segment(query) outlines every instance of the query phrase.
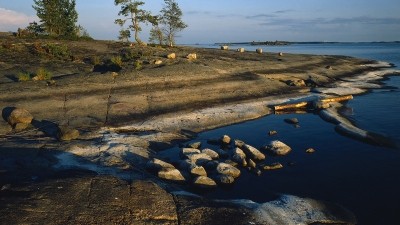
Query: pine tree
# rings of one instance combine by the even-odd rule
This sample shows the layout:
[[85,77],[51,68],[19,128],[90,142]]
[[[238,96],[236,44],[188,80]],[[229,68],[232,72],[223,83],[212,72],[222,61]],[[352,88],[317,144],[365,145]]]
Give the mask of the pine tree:
[[78,19],[78,14],[75,8],[76,4],[75,0],[34,0],[34,4],[32,7],[35,9],[40,20],[47,33],[52,36],[75,36],[77,27],[76,23]]
[[135,41],[139,44],[144,43],[140,40],[139,35],[139,33],[142,29],[140,25],[140,23],[145,23],[149,22],[152,18],[149,11],[144,10],[139,8],[146,3],[142,2],[144,1],[128,0],[115,0],[115,5],[121,5],[121,9],[119,13],[118,14],[119,16],[123,16],[126,18],[122,19],[117,19],[116,18],[115,23],[123,27],[125,23],[130,19],[131,23],[133,24],[129,25],[129,30],[133,30],[134,34]]
[[187,27],[187,23],[186,25],[182,20],[182,16],[183,14],[176,1],[174,0],[164,0],[165,4],[161,11],[161,23],[163,26],[162,30],[166,36],[168,43],[168,45],[172,47],[175,43],[175,39],[177,35],[177,33]]

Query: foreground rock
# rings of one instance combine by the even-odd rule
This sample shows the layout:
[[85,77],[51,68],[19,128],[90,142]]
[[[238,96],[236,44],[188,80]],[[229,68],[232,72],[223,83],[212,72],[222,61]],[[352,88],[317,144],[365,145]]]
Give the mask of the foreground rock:
[[4,120],[8,122],[8,124],[14,128],[18,124],[30,124],[32,121],[33,120],[33,116],[27,110],[22,108],[7,107],[2,110],[2,115]]
[[271,141],[271,142],[263,148],[268,151],[269,151],[275,155],[282,156],[289,154],[292,149],[289,146],[282,142],[277,140],[273,141]]
[[79,132],[77,129],[74,129],[67,126],[59,126],[58,129],[57,136],[58,140],[63,141],[69,141],[74,140],[78,138],[79,138],[80,133]]
[[240,170],[233,166],[229,164],[225,163],[219,163],[216,169],[216,171],[218,174],[232,176],[234,178],[236,178],[240,176]]
[[174,168],[162,168],[157,174],[159,178],[172,181],[180,182],[184,182],[185,180],[185,179],[181,172],[178,170]]
[[256,160],[260,161],[265,159],[265,155],[260,151],[254,147],[247,144],[243,145],[243,149],[250,158]]
[[217,185],[215,181],[210,178],[206,176],[198,176],[193,180],[193,184],[197,187],[204,188],[215,188]]

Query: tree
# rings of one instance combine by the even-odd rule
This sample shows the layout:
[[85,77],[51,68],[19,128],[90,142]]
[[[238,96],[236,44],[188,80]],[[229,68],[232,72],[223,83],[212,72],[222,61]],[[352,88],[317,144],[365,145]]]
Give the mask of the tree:
[[30,23],[29,24],[26,28],[26,29],[29,33],[30,34],[34,36],[37,36],[42,34],[46,31],[45,30],[42,25],[39,24],[35,21]]
[[77,28],[76,23],[78,19],[78,14],[75,8],[76,4],[75,0],[34,0],[34,4],[32,7],[37,11],[37,15],[40,19],[41,24],[49,35],[56,36],[75,36]]
[[149,42],[152,43],[158,43],[159,45],[163,45],[164,40],[164,36],[162,30],[159,26],[161,16],[154,16],[152,21],[149,22],[151,22],[153,26],[151,30],[150,29],[150,33]]
[[[121,5],[121,9],[118,15],[123,17],[124,15],[125,19],[117,19],[116,18],[115,23],[123,27],[126,22],[130,20],[131,24],[127,30],[130,31],[130,30],[134,32],[134,37],[136,42],[139,44],[144,43],[140,40],[139,36],[139,32],[143,29],[141,29],[140,23],[146,23],[152,21],[152,17],[149,11],[144,10],[139,8],[141,7],[141,6],[145,4],[145,3],[141,1],[131,0],[115,0],[115,5]],[[121,31],[120,34],[121,36]],[[123,36],[126,37],[128,36]]]
[[129,30],[125,29],[121,29],[119,32],[119,37],[118,35],[119,40],[129,42],[129,38],[131,37],[131,34]]
[[163,29],[163,32],[166,36],[168,43],[168,45],[172,47],[175,43],[175,39],[177,35],[177,33],[187,27],[187,23],[186,25],[182,20],[182,12],[178,5],[178,3],[173,0],[164,0],[165,4],[161,11],[161,19],[160,23],[163,25],[162,31]]

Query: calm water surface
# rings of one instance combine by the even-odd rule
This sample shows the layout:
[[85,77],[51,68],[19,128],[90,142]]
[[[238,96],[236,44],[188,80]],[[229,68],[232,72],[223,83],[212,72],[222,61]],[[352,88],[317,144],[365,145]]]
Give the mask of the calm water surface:
[[[271,140],[278,139],[290,145],[293,150],[287,157],[268,157],[266,162],[281,162],[284,166],[282,170],[265,172],[260,176],[244,171],[233,187],[221,188],[202,194],[207,197],[223,199],[241,198],[250,199],[256,202],[263,202],[273,199],[276,195],[281,193],[338,203],[355,213],[360,224],[399,224],[400,202],[400,149],[395,149],[371,145],[340,135],[334,131],[335,125],[325,122],[317,114],[298,114],[296,115],[270,115],[259,119],[225,127],[201,133],[196,140],[201,140],[205,147],[217,148],[205,144],[206,140],[227,134],[234,138],[240,139],[254,146],[259,147]],[[383,82],[389,87],[384,89],[376,90],[364,95],[357,96],[347,104],[346,115],[359,127],[367,130],[386,135],[400,143],[400,77],[391,76]],[[400,43],[345,43],[343,44],[302,44],[286,46],[263,46],[264,51],[294,53],[338,55],[344,55],[386,61],[400,66]],[[300,124],[300,128],[296,128],[284,122],[284,118],[298,117]],[[316,148],[315,154],[306,154],[304,150],[310,147]],[[271,130],[277,130],[279,135],[270,137],[266,134]],[[243,46],[250,51],[260,46]],[[234,48],[242,46],[231,46]]]

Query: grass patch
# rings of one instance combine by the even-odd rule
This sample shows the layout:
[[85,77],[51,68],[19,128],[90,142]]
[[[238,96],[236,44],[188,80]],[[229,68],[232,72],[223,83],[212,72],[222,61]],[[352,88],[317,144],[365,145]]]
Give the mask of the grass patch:
[[101,60],[99,56],[92,56],[90,59],[90,63],[95,66],[98,65],[102,64],[101,63]]
[[122,68],[123,60],[122,62],[122,57],[120,56],[115,56],[110,59],[110,60],[112,64],[118,67]]
[[137,71],[138,70],[142,69],[143,64],[142,61],[137,60],[137,61],[134,62],[134,67]]
[[50,72],[43,68],[39,68],[36,72],[36,76],[33,78],[36,80],[51,80],[52,78],[52,74]]
[[31,74],[27,72],[19,72],[17,75],[17,77],[18,81],[22,82],[23,81],[27,81],[31,80]]

